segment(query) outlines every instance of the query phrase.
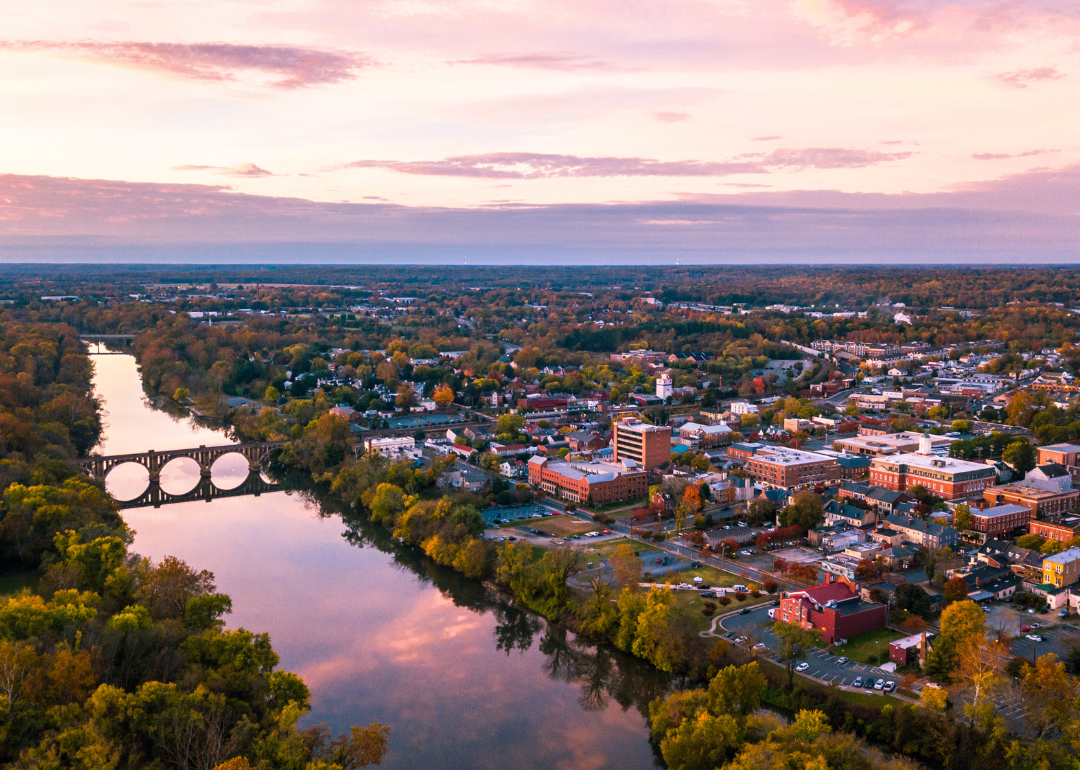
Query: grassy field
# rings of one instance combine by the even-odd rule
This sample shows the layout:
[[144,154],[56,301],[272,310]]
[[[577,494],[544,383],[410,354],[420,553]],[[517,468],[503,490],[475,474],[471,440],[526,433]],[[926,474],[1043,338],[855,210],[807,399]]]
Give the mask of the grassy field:
[[575,517],[563,515],[550,517],[521,519],[501,525],[501,529],[505,530],[513,527],[522,526],[536,529],[549,534],[560,536],[585,533],[602,529],[600,525],[582,521]]
[[738,602],[733,596],[731,603],[726,607],[718,606],[713,616],[706,616],[701,613],[705,601],[712,601],[716,604],[716,600],[708,600],[701,598],[698,591],[682,590],[676,592],[676,605],[683,607],[691,611],[691,616],[696,620],[699,631],[709,629],[715,615],[722,615],[730,612],[735,609],[758,606],[764,603],[773,601],[773,597],[763,594],[756,599],[748,595],[744,602]]
[[833,652],[838,656],[844,656],[861,663],[867,663],[870,656],[875,655],[875,663],[882,662],[881,654],[888,655],[888,644],[897,639],[903,638],[904,634],[887,628],[865,633],[851,640],[847,644],[833,648]]
[[0,595],[11,595],[16,593],[25,588],[33,589],[36,585],[40,574],[36,571],[26,571],[0,575]]

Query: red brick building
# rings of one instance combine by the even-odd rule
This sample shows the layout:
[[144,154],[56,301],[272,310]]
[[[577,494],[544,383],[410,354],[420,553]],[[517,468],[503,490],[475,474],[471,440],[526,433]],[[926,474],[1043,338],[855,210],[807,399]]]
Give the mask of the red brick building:
[[613,422],[613,451],[615,460],[631,460],[641,468],[647,471],[670,461],[672,442],[672,428],[665,426],[656,426],[634,419],[627,419]]
[[907,453],[873,458],[871,463],[870,483],[894,491],[905,491],[920,485],[937,496],[947,500],[961,500],[980,495],[996,481],[996,472],[991,466],[962,460],[935,456],[929,450],[916,453]]
[[632,462],[612,463],[568,462],[554,461],[546,457],[534,456],[528,463],[529,483],[555,496],[578,504],[599,505],[642,497],[648,494],[648,473]]
[[1030,533],[1041,536],[1049,540],[1054,540],[1064,543],[1080,535],[1080,516],[1061,516],[1045,520],[1038,520],[1032,519],[1030,523]]
[[1030,509],[1034,517],[1053,517],[1074,510],[1080,498],[1080,491],[1072,490],[1057,492],[1018,483],[992,487],[983,491],[983,499],[988,505],[995,506],[1006,504],[1021,505]]
[[767,446],[759,449],[747,460],[746,471],[756,481],[780,488],[793,489],[837,482],[842,476],[836,457],[782,447]]
[[840,639],[851,639],[861,634],[886,627],[888,619],[888,609],[885,605],[862,601],[857,590],[845,582],[827,583],[816,587],[790,593],[782,600],[774,619],[779,621],[798,624],[807,629],[818,629],[826,643],[833,643]]
[[971,529],[980,533],[987,539],[1003,539],[1008,535],[1020,530],[1028,531],[1032,516],[1032,511],[1024,506],[1009,504],[978,510],[972,510],[972,522]]

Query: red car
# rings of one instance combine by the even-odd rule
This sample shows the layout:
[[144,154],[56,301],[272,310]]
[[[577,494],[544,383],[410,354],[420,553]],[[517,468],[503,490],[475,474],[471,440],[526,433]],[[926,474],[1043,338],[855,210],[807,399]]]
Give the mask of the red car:
[[1030,631],[1031,631],[1031,627],[1027,626],[1022,626],[1020,630],[1021,630],[1022,633],[1026,633]]

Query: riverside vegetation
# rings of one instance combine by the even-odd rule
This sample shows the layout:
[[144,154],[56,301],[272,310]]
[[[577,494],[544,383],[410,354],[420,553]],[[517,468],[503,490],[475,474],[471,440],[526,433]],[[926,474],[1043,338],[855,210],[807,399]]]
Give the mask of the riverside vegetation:
[[296,675],[276,669],[278,659],[267,636],[242,629],[224,630],[222,619],[231,609],[230,597],[216,591],[213,575],[169,557],[156,564],[128,552],[130,533],[102,485],[89,480],[69,462],[95,445],[102,429],[98,406],[91,396],[92,367],[73,328],[63,323],[42,321],[17,309],[0,313],[0,515],[0,566],[6,591],[0,598],[0,762],[19,768],[76,768],[90,770],[133,768],[343,770],[379,763],[388,747],[388,728],[375,724],[333,738],[323,725],[299,731],[295,725],[308,708],[309,690]]

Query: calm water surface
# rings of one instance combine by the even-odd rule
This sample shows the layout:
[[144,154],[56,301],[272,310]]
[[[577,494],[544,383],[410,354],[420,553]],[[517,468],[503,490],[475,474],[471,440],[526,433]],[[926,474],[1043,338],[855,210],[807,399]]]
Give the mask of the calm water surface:
[[[391,542],[383,530],[330,514],[303,494],[279,492],[255,497],[238,497],[123,511],[135,534],[134,551],[157,560],[171,554],[215,573],[218,587],[234,599],[229,626],[269,632],[283,668],[300,673],[312,691],[312,711],[305,723],[326,722],[334,732],[377,721],[392,727],[385,768],[546,768],[631,770],[656,767],[642,710],[652,698],[663,694],[667,683],[650,668],[624,656],[576,642],[571,635],[504,604],[476,585]],[[106,435],[97,452],[109,454],[231,443],[224,434],[152,409],[144,398],[133,357],[108,355],[96,357],[96,390],[106,409]],[[135,498],[146,485],[146,470],[129,465],[114,469],[106,484],[121,499]],[[173,462],[162,471],[162,486],[178,493],[193,487],[199,476],[194,463]],[[246,463],[233,456],[214,465],[212,479],[222,486],[235,486],[246,474]]]

